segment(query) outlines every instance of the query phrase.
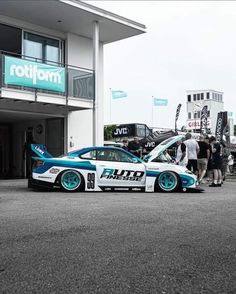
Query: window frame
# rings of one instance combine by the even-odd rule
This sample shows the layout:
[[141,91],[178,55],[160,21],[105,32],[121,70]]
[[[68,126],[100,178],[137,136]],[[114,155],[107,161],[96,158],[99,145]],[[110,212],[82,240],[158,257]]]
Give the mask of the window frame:
[[[37,59],[37,58],[29,56],[25,54],[25,34],[27,33],[38,36],[38,37],[42,37],[42,38],[54,40],[59,42],[59,46],[58,47],[59,51],[58,58],[58,62],[50,61],[52,60],[47,60],[44,58],[45,52],[43,52],[42,58],[43,59],[39,61],[42,63],[47,63],[53,65],[51,64],[58,65],[63,65],[65,62],[65,40],[61,38],[53,36],[47,34],[39,33],[34,31],[23,29],[22,30],[22,46],[21,51],[23,56],[26,57],[30,57],[33,59]],[[42,50],[45,50],[45,46],[44,49]]]

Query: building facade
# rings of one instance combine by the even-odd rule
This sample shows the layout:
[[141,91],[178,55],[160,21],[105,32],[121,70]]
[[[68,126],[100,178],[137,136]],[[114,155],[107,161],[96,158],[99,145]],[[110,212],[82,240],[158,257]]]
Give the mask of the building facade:
[[137,35],[145,32],[145,26],[133,21],[80,1],[74,0],[38,1],[34,0],[30,1],[13,0],[13,1],[0,1],[0,142],[0,178],[18,178],[27,176],[27,158],[30,152],[28,149],[29,143],[36,142],[47,146],[48,151],[55,156],[85,146],[103,144],[103,49],[106,44]]
[[187,93],[187,113],[186,130],[194,132],[200,132],[200,125],[201,111],[204,106],[207,105],[207,132],[214,134],[215,132],[218,112],[224,111],[223,92],[212,90],[188,90]]

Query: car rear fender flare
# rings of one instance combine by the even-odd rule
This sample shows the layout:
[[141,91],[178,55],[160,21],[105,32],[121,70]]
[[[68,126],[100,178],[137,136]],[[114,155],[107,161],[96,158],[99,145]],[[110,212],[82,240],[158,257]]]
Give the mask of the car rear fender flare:
[[58,176],[56,182],[59,184],[63,191],[69,192],[73,192],[84,191],[85,189],[85,182],[84,178],[82,174],[76,170],[70,169],[65,169],[67,170],[63,170]]

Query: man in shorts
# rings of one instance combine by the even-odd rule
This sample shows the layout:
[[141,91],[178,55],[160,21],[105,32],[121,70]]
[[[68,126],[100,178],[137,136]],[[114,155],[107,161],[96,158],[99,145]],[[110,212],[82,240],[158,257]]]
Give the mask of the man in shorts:
[[198,143],[199,147],[199,152],[197,158],[198,176],[198,180],[200,184],[202,182],[207,170],[207,166],[210,155],[210,149],[209,144],[206,143],[203,135],[200,135]]

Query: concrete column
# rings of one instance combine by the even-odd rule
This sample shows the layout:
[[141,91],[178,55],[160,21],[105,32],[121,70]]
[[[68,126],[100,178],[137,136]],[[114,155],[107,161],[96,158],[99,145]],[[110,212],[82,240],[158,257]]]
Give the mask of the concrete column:
[[103,79],[102,74],[103,76],[102,64],[100,59],[102,58],[102,49],[100,52],[99,33],[99,22],[95,20],[94,24],[93,39],[93,65],[95,77],[95,97],[93,111],[93,145],[102,145],[103,143],[103,89]]
[[98,122],[99,112],[99,86],[99,79],[98,81],[99,73],[99,25],[98,21],[94,21],[93,40],[93,66],[95,77],[95,86],[94,91],[95,96],[93,110],[93,145],[98,145],[98,126],[99,120]]

